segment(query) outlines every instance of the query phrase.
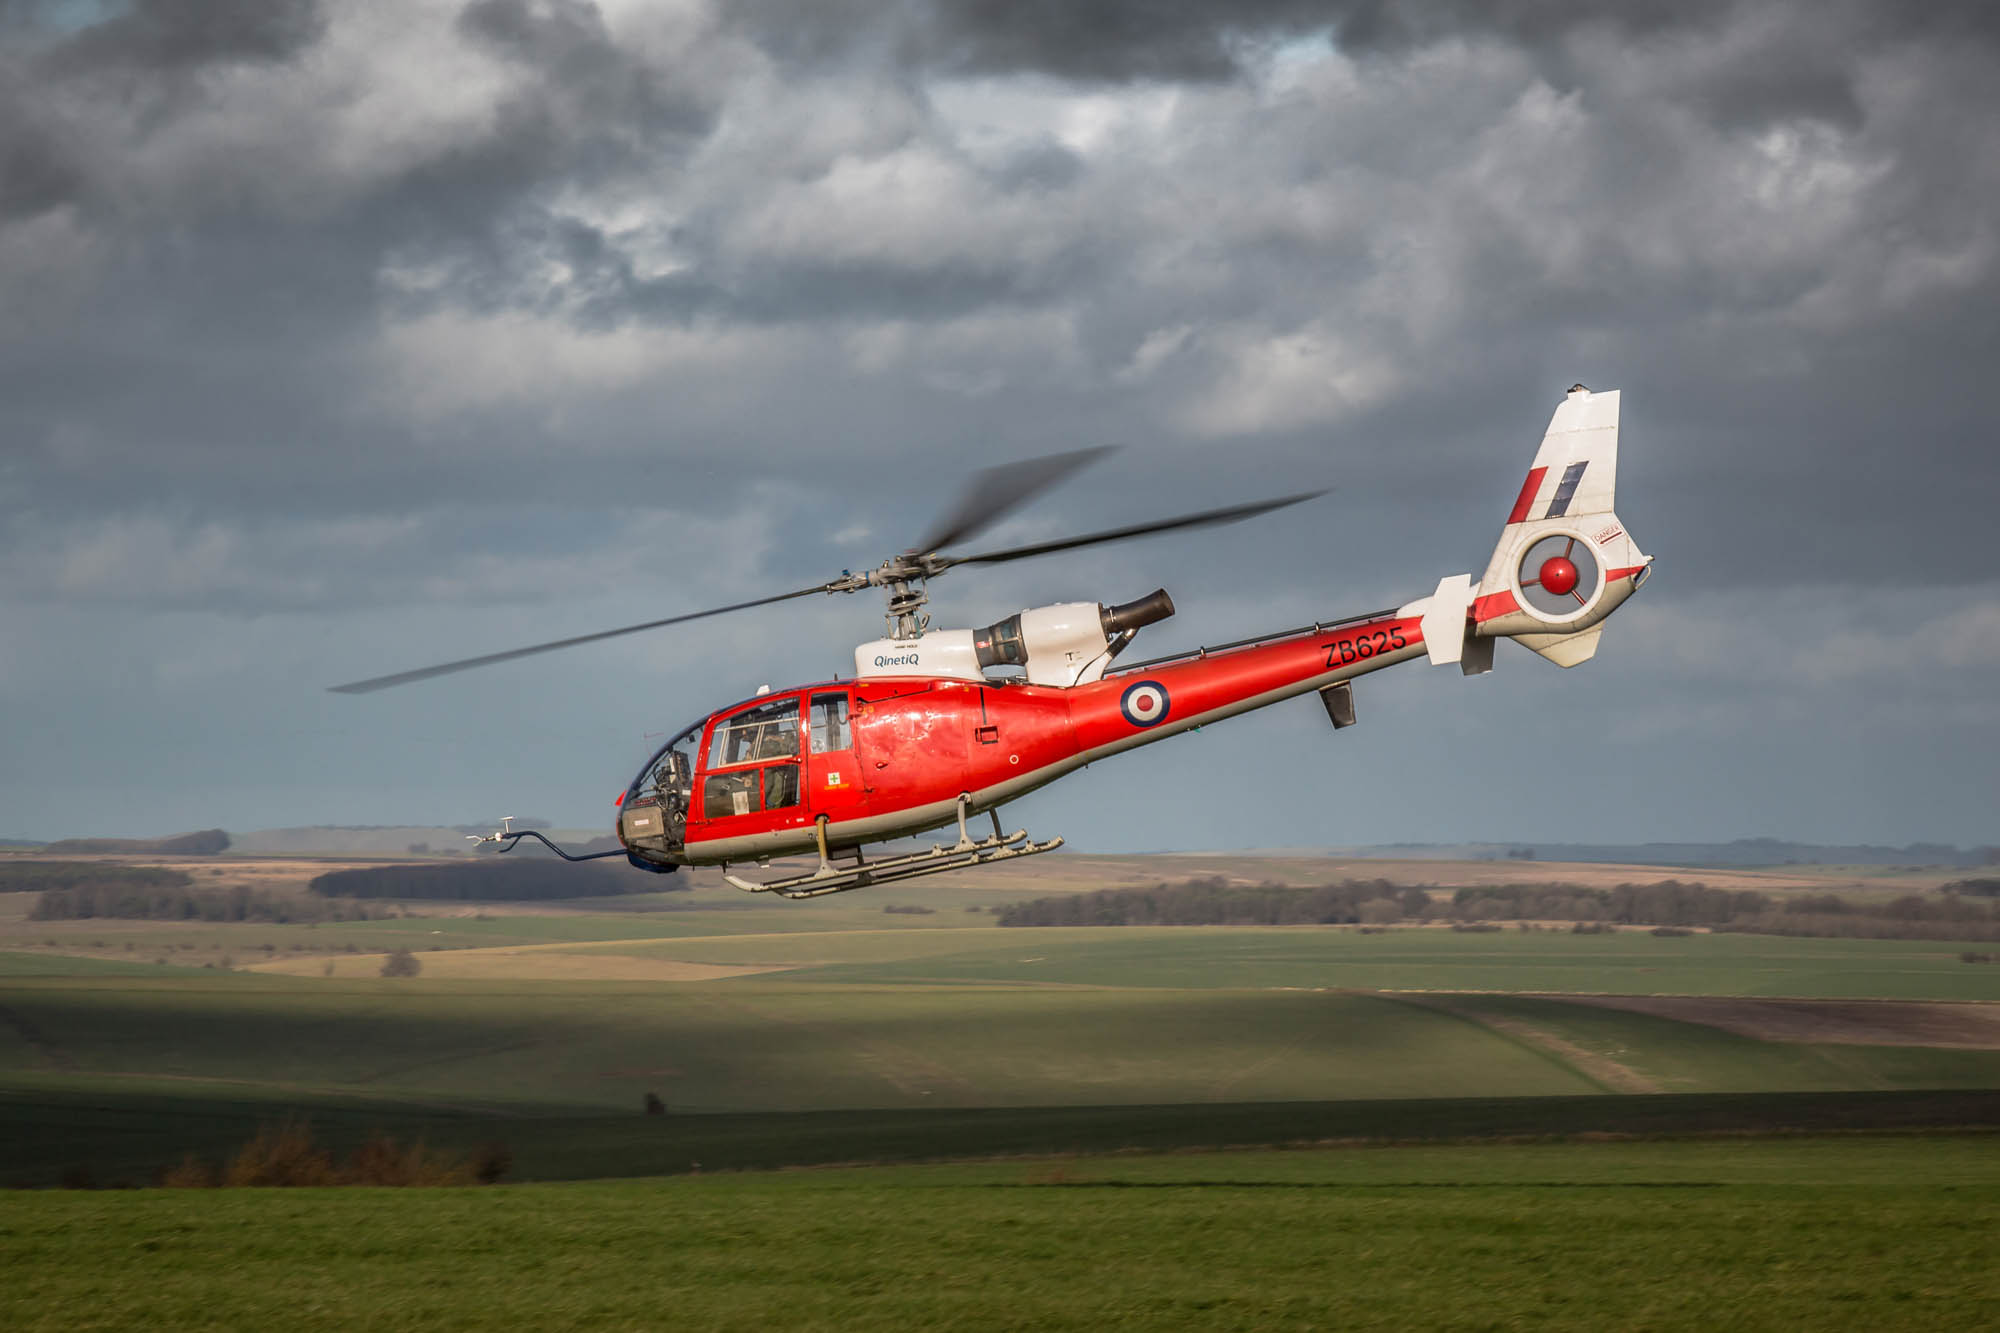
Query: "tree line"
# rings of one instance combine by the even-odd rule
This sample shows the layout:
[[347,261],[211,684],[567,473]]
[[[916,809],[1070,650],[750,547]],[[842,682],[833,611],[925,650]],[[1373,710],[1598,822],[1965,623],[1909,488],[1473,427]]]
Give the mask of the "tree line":
[[2000,939],[2000,905],[1971,901],[1960,892],[1934,896],[1910,894],[1883,902],[1848,899],[1831,894],[1776,895],[1715,888],[1697,881],[1666,880],[1604,889],[1559,883],[1462,887],[1445,899],[1433,886],[1399,885],[1386,880],[1347,880],[1321,886],[1241,885],[1213,877],[1176,883],[1044,898],[1002,907],[995,915],[1002,926],[1389,924],[1446,921],[1466,925],[1504,921],[1555,921],[1676,928],[1699,927],[1755,933],[1878,938]]
[[123,919],[170,921],[297,923],[365,920],[388,914],[385,910],[349,901],[331,901],[277,894],[240,885],[226,888],[195,888],[181,875],[182,883],[89,882],[42,890],[29,914],[31,920]]
[[144,867],[100,862],[0,860],[0,893],[105,886],[159,888],[188,886],[193,878],[183,871],[159,867]]
[[622,862],[570,865],[553,858],[488,858],[475,861],[385,865],[331,871],[315,877],[308,885],[310,893],[325,898],[345,898],[499,901],[571,899],[660,892],[686,887],[683,879],[642,872]]
[[1397,885],[1385,880],[1351,880],[1310,888],[1294,888],[1274,884],[1234,885],[1217,876],[1143,888],[1106,890],[1038,899],[997,908],[998,925],[1009,926],[1246,925],[1337,924],[1422,917],[1432,903],[1423,888]]
[[46,845],[43,850],[55,853],[74,854],[101,853],[189,855],[216,855],[231,846],[231,839],[224,830],[216,828],[156,839],[84,838],[60,840]]

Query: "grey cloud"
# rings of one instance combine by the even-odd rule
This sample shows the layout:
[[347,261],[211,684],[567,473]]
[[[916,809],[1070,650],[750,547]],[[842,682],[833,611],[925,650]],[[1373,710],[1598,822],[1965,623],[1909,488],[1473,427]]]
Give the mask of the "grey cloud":
[[[696,88],[692,70],[659,70],[623,48],[606,27],[598,8],[587,0],[475,0],[460,14],[459,29],[542,74],[544,89],[558,93],[571,104],[564,108],[585,131],[577,137],[593,156],[636,135],[648,140],[662,132],[698,134],[709,126],[713,107],[706,90]],[[521,121],[533,122],[555,110],[545,103],[531,112],[518,108],[508,134],[518,133]]]
[[71,76],[115,71],[135,73],[178,73],[229,62],[270,62],[290,59],[318,39],[325,29],[319,0],[133,0],[122,13],[82,29],[54,46],[47,58],[60,73]]
[[[1682,707],[1756,729],[1711,697],[1782,697],[1797,655],[1678,662],[1672,635],[1763,635],[1746,607],[1781,605],[1771,630],[1878,665],[1904,634],[1989,640],[1951,617],[1954,602],[1989,607],[2000,558],[1987,537],[2000,250],[1996,59],[1975,11],[1709,4],[1623,8],[1579,24],[1561,6],[1173,5],[1046,7],[950,4],[719,8],[712,23],[659,32],[620,10],[500,1],[409,14],[423,45],[356,53],[354,6],[328,3],[313,45],[190,34],[89,76],[57,70],[49,35],[0,34],[0,566],[9,607],[51,626],[93,607],[203,620],[181,655],[201,659],[217,626],[293,612],[354,659],[349,676],[396,668],[453,605],[490,602],[589,631],[585,609],[620,621],[816,580],[912,540],[964,471],[997,458],[1114,442],[1128,451],[1019,517],[1023,541],[1332,482],[1342,488],[1307,514],[944,586],[940,614],[974,624],[1033,600],[1175,589],[1185,616],[1154,633],[1164,648],[1396,601],[1482,559],[1556,395],[1573,380],[1628,389],[1621,514],[1661,563],[1646,606],[1729,588],[1736,601],[1636,628],[1623,651],[1664,661],[1643,684]],[[663,647],[662,700],[737,689],[736,672],[824,672],[876,617],[851,601],[800,628],[784,618],[732,625],[721,676],[683,639]],[[1581,726],[1630,706],[1635,661],[1610,657],[1604,685],[1570,685]],[[539,636],[496,617],[435,657]],[[476,685],[495,709],[517,688],[570,690],[560,672]],[[1864,606],[1867,635],[1812,630],[1831,604]],[[1941,707],[1989,664],[1972,652]],[[141,71],[173,96],[124,98]],[[610,658],[575,669],[612,693]]]
[[0,57],[0,220],[40,214],[73,198],[81,183],[81,174],[64,151],[53,128],[42,121],[26,98],[15,92],[4,61]]

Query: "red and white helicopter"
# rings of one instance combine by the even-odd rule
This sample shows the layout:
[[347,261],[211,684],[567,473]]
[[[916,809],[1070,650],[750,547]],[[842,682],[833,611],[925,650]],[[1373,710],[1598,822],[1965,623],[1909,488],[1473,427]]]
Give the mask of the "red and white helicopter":
[[[854,676],[759,695],[712,712],[662,745],[620,796],[616,833],[632,864],[660,872],[816,854],[815,868],[760,882],[725,874],[740,889],[804,898],[1049,851],[1064,841],[1003,832],[998,808],[1092,762],[1298,695],[1317,691],[1336,729],[1354,722],[1352,678],[1419,657],[1475,675],[1491,670],[1495,640],[1509,637],[1564,668],[1592,657],[1605,619],[1645,581],[1651,567],[1613,511],[1620,397],[1575,386],[1558,406],[1482,576],[1448,575],[1430,594],[1402,606],[1128,665],[1115,662],[1141,629],[1175,613],[1165,590],[1120,606],[1074,603],[1033,608],[978,630],[930,630],[925,582],[958,565],[998,563],[1167,530],[1232,522],[1313,497],[1295,496],[980,555],[941,553],[1105,451],[1090,450],[988,470],[921,546],[867,571],[776,596],[333,687],[356,694],[612,637],[815,594],[885,589],[889,635],[856,648]],[[957,824],[957,842],[868,861],[866,846]],[[504,828],[487,838],[509,850],[527,836],[576,861],[537,831]],[[967,820],[989,813],[992,834],[975,838]]]

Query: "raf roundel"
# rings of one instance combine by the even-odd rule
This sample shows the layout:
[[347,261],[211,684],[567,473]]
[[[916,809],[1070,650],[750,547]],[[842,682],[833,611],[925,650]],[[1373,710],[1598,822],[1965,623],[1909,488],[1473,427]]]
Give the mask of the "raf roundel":
[[1149,728],[1165,720],[1169,713],[1170,701],[1167,691],[1157,682],[1148,680],[1133,684],[1121,695],[1120,708],[1126,720],[1136,727]]

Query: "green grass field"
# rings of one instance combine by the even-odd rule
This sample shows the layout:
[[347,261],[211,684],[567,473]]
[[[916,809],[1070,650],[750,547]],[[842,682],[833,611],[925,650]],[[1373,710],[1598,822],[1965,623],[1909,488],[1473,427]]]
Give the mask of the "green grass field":
[[2000,1297],[1984,1238],[2000,1223],[2000,1155],[1987,1138],[1861,1136],[1829,1140],[1470,1146],[1094,1158],[453,1190],[175,1191],[17,1194],[0,1206],[0,1323],[15,1330],[120,1327],[877,1329],[1336,1328],[1976,1328],[2000,1323]]
[[[70,1161],[144,1177],[187,1147],[219,1153],[231,1144],[196,1132],[190,1097],[238,1108],[218,1117],[237,1138],[289,1106],[342,1124],[349,1114],[499,1118],[503,1122],[632,1115],[652,1092],[680,1115],[951,1108],[1140,1107],[1575,1097],[1601,1093],[1782,1093],[2000,1088],[2000,1049],[1759,1039],[1695,1022],[1566,1003],[1560,993],[1602,991],[1996,1000],[2000,969],[1962,964],[1951,945],[1710,935],[1400,932],[1369,936],[1335,929],[1000,929],[893,916],[886,927],[849,911],[846,930],[633,936],[674,912],[639,918],[554,915],[458,921],[462,929],[579,964],[607,955],[692,963],[777,965],[791,970],[701,982],[335,978],[232,972],[33,953],[0,954],[0,1120],[13,1111],[20,1131],[0,1154],[9,1179],[51,1180]],[[144,1135],[152,1160],[115,1156],[148,1106],[186,1141]],[[74,1120],[74,1097],[93,1098],[108,1118]],[[61,1162],[41,1151],[49,1133],[63,1137]]]
[[[701,1111],[1562,1095],[1607,1090],[1600,1060],[1673,1091],[1771,1091],[1846,1088],[2000,1087],[2000,1051],[1750,1041],[1701,1025],[1543,1002],[1526,1037],[1478,1020],[1477,1006],[1452,1012],[1399,997],[1333,991],[1091,986],[1005,987],[798,982],[791,973],[704,983],[333,980],[199,972],[193,975],[15,979],[0,989],[0,1089],[15,1075],[203,1080],[312,1095],[327,1091],[474,1106],[630,1110],[650,1091],[682,1110]],[[1556,1020],[1586,1034],[1574,1047],[1537,1037]]]
[[[1999,967],[1963,964],[1958,944],[1737,936],[1234,928],[1000,929],[934,890],[931,914],[882,912],[899,894],[807,905],[750,902],[706,890],[652,900],[308,925],[27,921],[23,903],[0,904],[0,1185],[147,1185],[187,1154],[219,1163],[261,1128],[298,1116],[342,1153],[379,1131],[455,1154],[504,1143],[518,1184],[478,1190],[32,1190],[0,1193],[0,1327],[335,1327],[1041,1328],[1976,1327],[2000,1321],[1986,1254],[2000,1179]],[[1779,1036],[1769,1004],[1641,1013],[1588,1002],[1589,994],[1815,998],[1805,1036]],[[413,948],[427,975],[378,978],[382,953]],[[666,1099],[669,1115],[640,1114],[647,1092]],[[1031,894],[1027,880],[979,900]]]
[[1835,940],[1728,934],[1657,937],[1643,931],[1581,936],[1560,932],[1458,933],[1446,930],[1395,930],[1372,935],[1331,927],[967,928],[875,933],[806,933],[704,938],[619,946],[624,952],[702,962],[819,964],[790,978],[847,983],[1106,986],[1159,988],[1272,987],[1468,991],[1531,991],[1886,998],[2000,1001],[2000,968],[1960,963],[1961,944],[1921,941]]

